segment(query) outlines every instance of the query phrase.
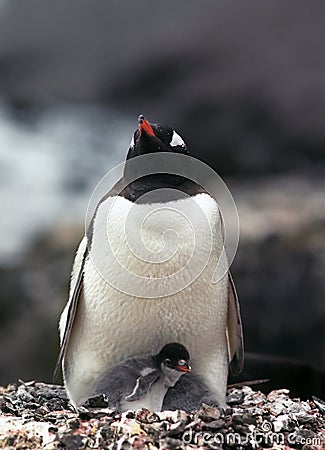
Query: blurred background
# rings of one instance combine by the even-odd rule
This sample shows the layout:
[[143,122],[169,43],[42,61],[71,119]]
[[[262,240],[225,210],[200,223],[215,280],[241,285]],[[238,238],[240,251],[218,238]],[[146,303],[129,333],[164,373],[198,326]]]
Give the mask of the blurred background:
[[0,226],[0,385],[21,379],[51,380],[58,348],[57,320],[67,298],[70,272],[75,250],[84,230],[84,217],[90,195],[100,178],[110,169],[124,160],[138,114],[143,113],[152,121],[168,124],[180,132],[194,155],[211,165],[225,180],[237,204],[241,226],[240,244],[232,269],[241,301],[247,357],[241,380],[267,377],[271,379],[266,388],[289,387],[295,396],[325,395],[325,177],[325,4],[323,0],[286,2],[279,0],[252,0],[248,3],[231,0],[171,1],[158,2],[125,0],[121,2],[102,0],[0,0],[0,196],[2,207]]

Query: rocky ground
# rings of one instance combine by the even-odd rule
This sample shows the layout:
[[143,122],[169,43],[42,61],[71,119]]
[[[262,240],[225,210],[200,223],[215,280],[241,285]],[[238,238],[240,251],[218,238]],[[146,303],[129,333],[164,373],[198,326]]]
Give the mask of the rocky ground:
[[207,449],[236,448],[252,449],[263,448],[316,450],[324,448],[325,440],[325,402],[316,398],[306,401],[290,398],[289,391],[284,389],[270,392],[267,396],[247,386],[228,388],[228,409],[224,411],[204,405],[201,410],[188,414],[183,411],[168,411],[153,413],[145,409],[118,414],[109,408],[81,409],[77,414],[69,404],[63,386],[21,381],[0,389],[0,447],[7,450],[22,449],[42,449],[51,450],[59,448],[72,449],[190,449],[203,448]]

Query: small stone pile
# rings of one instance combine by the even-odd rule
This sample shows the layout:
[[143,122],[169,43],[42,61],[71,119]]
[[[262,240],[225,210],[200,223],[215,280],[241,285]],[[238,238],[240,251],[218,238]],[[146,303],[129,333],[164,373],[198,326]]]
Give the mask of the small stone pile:
[[325,448],[325,403],[316,397],[309,401],[302,401],[290,398],[288,390],[284,389],[273,391],[266,395],[247,386],[228,389],[228,409],[224,411],[205,405],[198,411],[188,414],[183,411],[167,411],[154,413],[144,409],[135,412],[131,411],[120,414],[109,408],[82,408],[76,413],[69,403],[63,387],[35,382],[22,382],[0,388],[0,447],[7,450],[22,449],[42,449],[46,450],[61,449],[77,450],[82,449],[146,449],[150,450],[161,449],[261,449],[265,448],[289,450],[289,449],[318,450]]

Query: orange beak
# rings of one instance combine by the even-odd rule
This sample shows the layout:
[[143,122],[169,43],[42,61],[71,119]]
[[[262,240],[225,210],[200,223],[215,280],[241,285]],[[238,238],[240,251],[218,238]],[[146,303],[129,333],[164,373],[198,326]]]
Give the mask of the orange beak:
[[147,121],[143,115],[140,115],[138,119],[139,127],[139,131],[141,136],[143,131],[148,135],[155,136],[155,134],[152,127],[148,121]]
[[185,372],[191,372],[191,368],[188,363],[184,360],[180,360],[178,363],[177,367],[176,365],[177,370]]

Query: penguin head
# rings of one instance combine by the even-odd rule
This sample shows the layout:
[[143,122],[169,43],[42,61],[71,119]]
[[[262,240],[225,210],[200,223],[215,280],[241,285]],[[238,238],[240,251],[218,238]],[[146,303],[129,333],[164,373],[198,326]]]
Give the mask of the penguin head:
[[191,372],[191,368],[189,364],[190,357],[189,353],[186,348],[182,345],[178,343],[171,343],[164,346],[160,352],[156,357],[158,363],[162,369],[163,372],[167,372],[175,371],[179,373],[179,375],[186,373]]
[[138,118],[138,128],[134,133],[131,140],[127,156],[127,160],[137,156],[159,152],[171,152],[189,155],[189,152],[185,143],[179,134],[170,127],[151,123],[141,114]]

